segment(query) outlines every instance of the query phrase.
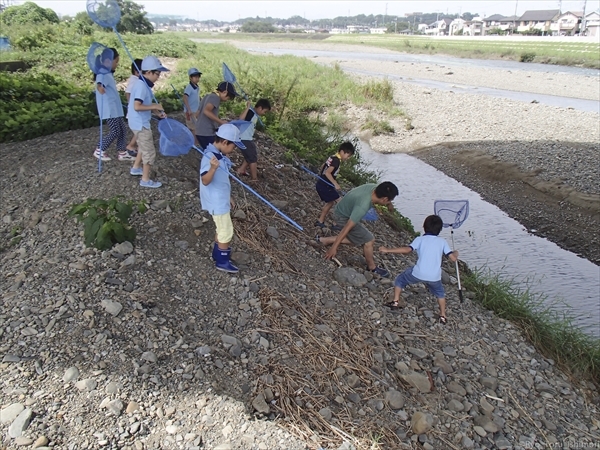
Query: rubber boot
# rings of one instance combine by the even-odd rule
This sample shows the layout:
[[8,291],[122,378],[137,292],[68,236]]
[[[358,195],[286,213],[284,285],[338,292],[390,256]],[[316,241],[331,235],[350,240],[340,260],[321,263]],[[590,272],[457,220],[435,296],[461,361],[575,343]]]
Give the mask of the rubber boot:
[[219,250],[218,245],[215,241],[213,248],[211,257],[216,263],[217,259],[217,254]]
[[230,248],[226,250],[218,249],[216,256],[217,256],[216,264],[215,265],[218,270],[224,271],[230,273],[237,273],[239,269],[230,262],[230,258],[232,250]]

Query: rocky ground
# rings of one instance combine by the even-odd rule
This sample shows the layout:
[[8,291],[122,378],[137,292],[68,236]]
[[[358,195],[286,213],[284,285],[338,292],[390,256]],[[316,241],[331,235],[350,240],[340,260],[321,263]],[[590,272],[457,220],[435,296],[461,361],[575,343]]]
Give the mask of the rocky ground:
[[[262,135],[259,143],[261,178],[254,188],[306,229],[302,233],[236,184],[234,258],[242,270],[236,277],[215,271],[209,255],[215,228],[198,206],[196,155],[172,159],[158,158],[156,173],[164,188],[144,191],[128,173],[128,163],[107,161],[101,175],[91,154],[99,130],[89,128],[1,146],[0,265],[2,273],[2,302],[0,336],[1,426],[4,448],[255,449],[476,449],[583,448],[600,442],[600,396],[593,383],[564,374],[553,361],[538,353],[513,325],[480,308],[469,293],[461,305],[454,285],[448,283],[449,325],[438,324],[435,302],[420,285],[405,292],[406,307],[394,314],[381,305],[390,298],[391,282],[364,271],[365,264],[359,248],[344,248],[338,255],[343,268],[323,259],[324,250],[309,245],[319,204],[310,175],[281,160],[282,149]],[[123,245],[102,252],[83,247],[82,225],[66,215],[72,205],[90,197],[109,198],[118,194],[148,203],[150,209],[131,220],[139,234],[133,246]],[[410,236],[394,231],[382,219],[366,225],[374,231],[378,245],[396,246],[410,241]],[[377,257],[378,261],[396,274],[415,261],[412,257]]]

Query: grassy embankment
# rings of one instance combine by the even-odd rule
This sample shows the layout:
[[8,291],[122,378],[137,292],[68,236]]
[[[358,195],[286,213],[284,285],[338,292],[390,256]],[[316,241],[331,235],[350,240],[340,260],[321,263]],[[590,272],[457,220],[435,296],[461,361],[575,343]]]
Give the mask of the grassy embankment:
[[[186,69],[197,66],[204,74],[201,81],[203,93],[212,90],[221,79],[221,63],[226,62],[255,101],[262,96],[271,99],[275,110],[265,118],[268,134],[287,147],[289,160],[302,159],[316,165],[332,151],[332,147],[343,138],[343,130],[335,119],[328,124],[319,119],[325,110],[341,110],[350,103],[387,114],[400,114],[393,103],[391,85],[385,81],[358,84],[338,69],[320,66],[304,59],[290,56],[263,56],[251,55],[227,45],[196,44],[174,35],[155,35],[150,37],[124,36],[133,56],[140,57],[150,53],[179,59],[165,88],[157,92],[158,100],[171,107],[179,109],[178,102],[167,84],[172,83],[181,91],[187,82]],[[600,381],[600,340],[589,337],[573,326],[571,320],[540,307],[540,301],[535,296],[515,290],[510,282],[474,274],[465,281],[465,285],[476,294],[476,300],[502,317],[517,323],[539,351],[579,377]],[[74,44],[62,43],[49,45],[38,53],[24,52],[17,56],[36,62],[30,74],[9,76],[2,73],[1,83],[20,81],[28,77],[35,81],[37,75],[50,73],[59,78],[73,90],[64,92],[66,97],[85,89],[91,92],[91,78],[85,62],[87,47],[94,40],[120,48],[113,34],[98,32]],[[345,169],[342,176],[355,185],[375,179],[376,175],[368,171],[357,159],[352,166]],[[129,63],[124,57],[115,77],[120,81],[127,80]],[[224,103],[224,112],[239,112],[243,106],[242,102]],[[15,109],[7,111],[7,103],[3,103],[0,114],[22,114],[27,112]],[[52,110],[56,116],[68,108],[56,108]],[[11,86],[12,95],[19,95],[18,88]],[[72,123],[73,128],[82,128],[78,123]],[[403,222],[402,217],[397,217],[398,224]],[[0,85],[0,92],[6,92]],[[89,106],[93,111],[93,102]]]
[[518,40],[509,37],[505,39],[494,37],[473,39],[456,37],[445,37],[409,36],[389,34],[379,35],[354,34],[348,35],[306,34],[289,34],[235,33],[231,34],[215,33],[184,33],[188,36],[200,39],[222,39],[246,41],[281,41],[322,42],[330,44],[350,44],[381,48],[402,52],[418,54],[443,54],[465,58],[484,59],[500,59],[593,68],[600,68],[600,43],[591,41],[581,41],[576,38],[558,41],[551,38],[529,37],[522,37]]

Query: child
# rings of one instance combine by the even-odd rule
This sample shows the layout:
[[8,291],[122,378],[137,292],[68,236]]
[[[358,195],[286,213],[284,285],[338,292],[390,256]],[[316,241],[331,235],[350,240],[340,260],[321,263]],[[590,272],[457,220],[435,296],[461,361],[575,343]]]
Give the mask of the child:
[[183,96],[184,108],[186,119],[186,125],[194,134],[195,130],[195,122],[198,118],[199,114],[200,92],[199,86],[198,86],[200,78],[202,74],[199,70],[195,68],[188,69],[189,83],[184,90]]
[[158,80],[161,73],[168,71],[155,56],[146,56],[141,64],[142,77],[134,84],[128,106],[129,125],[137,139],[138,147],[138,152],[133,166],[130,170],[130,175],[141,176],[140,187],[158,188],[163,184],[157,181],[150,180],[150,170],[155,161],[156,153],[150,124],[152,111],[157,111],[161,118],[166,117],[161,104],[152,103],[151,89]]
[[212,255],[217,269],[225,272],[234,273],[238,272],[238,268],[230,263],[231,249],[230,244],[234,232],[230,212],[233,202],[231,198],[231,187],[229,177],[229,170],[232,164],[227,155],[231,154],[236,146],[242,150],[246,148],[240,140],[239,128],[232,124],[223,124],[218,128],[214,142],[207,145],[206,151],[201,161],[200,168],[200,199],[202,209],[208,211],[212,216],[216,226],[216,234]]
[[438,236],[443,226],[442,219],[436,215],[430,215],[425,220],[423,225],[425,234],[416,238],[409,247],[402,247],[390,249],[380,246],[379,252],[386,253],[408,254],[414,250],[418,253],[417,264],[401,273],[394,281],[394,301],[384,304],[394,310],[398,310],[402,289],[408,285],[419,283],[426,284],[431,293],[437,297],[440,310],[439,322],[443,324],[447,323],[445,307],[446,305],[444,288],[441,281],[441,267],[442,255],[445,254],[453,263],[458,257],[458,251],[452,251],[446,241]]
[[247,149],[241,151],[244,157],[244,161],[237,171],[237,175],[248,175],[247,171],[248,167],[250,171],[251,181],[257,181],[257,149],[253,139],[256,124],[259,116],[263,116],[266,112],[271,110],[271,106],[269,100],[265,99],[260,99],[256,104],[253,112],[250,108],[250,102],[247,103],[247,107],[242,113],[239,118],[243,120],[251,122],[251,124],[241,135],[241,140]]
[[[339,147],[338,152],[334,155],[329,157],[326,162],[322,165],[316,185],[317,192],[321,200],[325,202],[318,219],[314,225],[322,228],[326,228],[325,221],[327,215],[335,203],[339,200],[340,196],[338,191],[342,190],[336,180],[340,167],[341,162],[347,160],[354,155],[355,151],[354,145],[350,142],[344,142]],[[335,225],[334,230],[339,231],[340,229],[338,225]]]
[[[135,59],[131,66],[131,71],[132,75],[129,77],[125,91],[126,99],[128,105],[129,102],[134,83],[139,79],[140,74],[138,70],[141,67],[142,61],[141,59]],[[134,134],[132,138],[126,147],[127,153],[130,158],[122,158],[125,159],[132,159],[134,160],[137,155],[136,144],[136,138]],[[128,119],[128,115],[126,118]]]
[[113,74],[117,67],[119,62],[119,55],[116,49],[112,48],[105,48],[101,54],[97,58],[98,73],[94,77],[96,88],[96,101],[99,115],[101,120],[106,120],[110,131],[107,137],[103,139],[94,152],[93,156],[104,161],[110,161],[111,159],[105,152],[115,139],[117,140],[118,159],[127,158],[126,143],[126,129],[124,119],[123,108],[114,78]]
[[218,116],[221,101],[227,101],[235,98],[237,94],[233,85],[229,82],[223,81],[218,86],[215,92],[206,95],[201,101],[199,107],[200,114],[195,126],[195,132],[196,138],[203,150],[206,150],[208,144],[213,143],[215,139],[215,132],[219,125],[227,124],[227,121],[220,119]]

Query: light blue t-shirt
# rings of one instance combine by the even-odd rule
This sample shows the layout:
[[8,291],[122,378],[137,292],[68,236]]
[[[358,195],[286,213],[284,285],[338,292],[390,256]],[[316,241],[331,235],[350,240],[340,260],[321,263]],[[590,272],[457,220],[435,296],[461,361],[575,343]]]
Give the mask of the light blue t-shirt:
[[[209,144],[201,161],[200,168],[200,180],[199,185],[201,208],[207,211],[212,215],[220,215],[230,212],[230,206],[231,186],[229,176],[229,170],[232,165],[230,159],[221,153],[213,144]],[[201,180],[202,175],[207,173],[210,169],[210,161],[213,155],[219,160],[220,166],[215,172],[212,180],[206,187]]]
[[[186,87],[184,91],[184,96],[188,96],[188,101],[191,111],[189,112],[194,113],[198,111],[200,102],[200,91],[199,86],[194,87],[190,82]],[[184,101],[184,112],[187,112],[187,108]]]
[[143,104],[148,105],[152,103],[151,89],[153,85],[153,83],[146,79],[145,81],[140,79],[133,85],[128,106],[128,121],[130,129],[134,131],[140,131],[144,128],[148,129],[152,128],[150,124],[152,112],[150,110],[146,111],[136,111],[134,107],[135,100],[139,101]]
[[435,235],[426,234],[416,238],[409,246],[418,253],[418,258],[417,263],[413,269],[412,274],[417,278],[423,281],[431,281],[433,282],[441,280],[441,263],[443,255],[449,255],[452,251],[445,239]]
[[103,95],[96,89],[96,101],[99,115],[101,119],[105,119],[123,117],[124,115],[123,108],[114,78],[113,73],[110,72],[106,73],[97,74],[95,83],[100,84],[105,88],[105,92]]

